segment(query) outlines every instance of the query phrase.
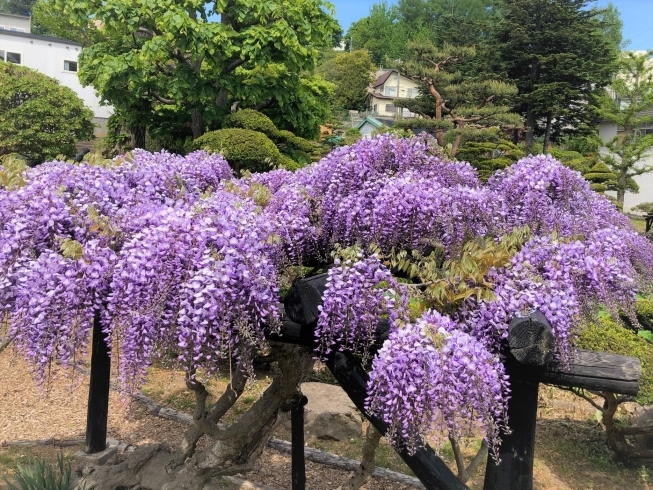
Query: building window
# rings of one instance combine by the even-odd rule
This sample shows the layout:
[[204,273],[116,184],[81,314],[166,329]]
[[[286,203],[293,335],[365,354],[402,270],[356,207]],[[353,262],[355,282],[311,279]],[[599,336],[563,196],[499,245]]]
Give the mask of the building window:
[[389,96],[396,96],[397,94],[397,87],[393,86],[384,86],[384,95]]
[[78,70],[78,65],[77,61],[72,61],[64,60],[64,71],[73,72],[77,72]]
[[378,107],[377,103],[376,105],[375,103],[373,107],[373,112],[376,113],[377,113]]
[[395,108],[394,104],[386,104],[385,107],[385,112],[396,112],[396,108]]
[[17,64],[21,64],[21,54],[19,53],[8,52],[0,51],[0,59],[4,60],[4,61]]
[[407,91],[407,97],[410,98],[415,98],[418,96],[419,90],[418,88],[408,88]]
[[19,32],[25,32],[25,29],[21,28],[9,27],[8,31]]
[[4,30],[6,28],[2,25],[0,25],[0,30]]

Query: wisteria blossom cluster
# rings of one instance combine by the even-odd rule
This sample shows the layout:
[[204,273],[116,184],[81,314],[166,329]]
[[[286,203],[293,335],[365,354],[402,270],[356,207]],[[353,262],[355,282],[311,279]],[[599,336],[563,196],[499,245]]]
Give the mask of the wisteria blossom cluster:
[[506,419],[504,400],[508,383],[500,360],[489,352],[482,342],[465,333],[450,319],[432,310],[427,310],[418,321],[393,331],[373,362],[368,392],[367,409],[388,421],[390,427],[388,438],[396,444],[404,443],[409,452],[415,451],[422,443],[423,434],[434,434],[437,438],[448,434],[456,438],[472,435],[478,424],[485,429],[486,438],[491,448],[498,447],[499,429],[505,427]]
[[[320,356],[341,348],[368,356],[378,320],[389,322],[391,335],[374,360],[369,385],[368,408],[390,424],[392,441],[413,451],[437,429],[459,438],[482,426],[490,445],[496,447],[499,429],[506,424],[505,409],[510,387],[501,363],[500,350],[511,317],[539,308],[552,324],[561,360],[570,352],[581,320],[605,309],[630,313],[636,291],[653,283],[653,247],[604,196],[592,192],[582,177],[548,156],[527,157],[482,184],[469,164],[450,161],[434,152],[427,138],[400,139],[386,134],[334,150],[321,161],[295,172],[280,170],[236,179],[222,156],[196,152],[186,156],[136,151],[106,167],[51,162],[26,171],[24,187],[0,190],[0,310],[9,320],[9,334],[42,380],[55,360],[65,365],[85,352],[93,319],[99,319],[120,367],[120,379],[127,390],[141,385],[154,354],[174,351],[185,370],[211,373],[222,359],[236,357],[246,361],[265,343],[265,329],[278,325],[279,290],[290,266],[327,266],[342,247],[354,247],[360,256],[332,264],[316,331]],[[405,249],[409,261],[438,249],[440,262],[431,264],[435,272],[449,260],[456,260],[469,240],[498,241],[516,228],[531,230],[528,238],[507,262],[489,270],[484,280],[492,286],[492,298],[470,298],[448,316],[429,308],[411,323],[407,313],[411,292],[425,286],[393,269],[383,258]]]
[[348,260],[343,263],[337,259],[327,278],[327,291],[320,309],[320,314],[315,333],[321,356],[329,355],[333,346],[337,345],[340,350],[346,350],[362,355],[365,362],[368,358],[369,348],[374,342],[379,319],[387,315],[390,324],[397,324],[400,319],[406,320],[407,305],[400,287],[387,268],[383,266],[377,257],[372,256],[353,262]]

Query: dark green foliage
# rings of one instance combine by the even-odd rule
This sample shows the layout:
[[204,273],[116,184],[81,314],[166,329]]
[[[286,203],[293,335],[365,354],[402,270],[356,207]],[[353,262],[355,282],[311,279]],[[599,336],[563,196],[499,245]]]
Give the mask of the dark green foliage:
[[[286,157],[280,165],[288,169],[297,168],[320,158],[319,145],[315,145],[309,141],[296,135],[290,131],[278,129],[270,118],[264,114],[252,109],[242,109],[227,116],[223,123],[223,128],[239,128],[262,133],[270,139],[276,146],[278,150]],[[289,164],[289,160],[294,160],[294,165]]]
[[477,170],[481,180],[485,181],[498,170],[502,170],[514,163],[520,158],[524,156],[524,152],[516,145],[509,141],[498,137],[494,140],[486,141],[469,141],[462,145],[456,156],[457,160],[467,161]]
[[289,159],[281,154],[273,142],[265,134],[247,129],[231,128],[209,132],[194,141],[195,148],[202,149],[211,153],[221,153],[237,174],[244,171],[259,172],[264,172],[287,165]]
[[0,0],[0,12],[4,12],[16,15],[29,16],[31,15],[32,8],[36,0]]
[[17,474],[13,477],[13,481],[6,478],[4,478],[9,490],[68,490],[72,472],[70,463],[65,463],[63,456],[59,454],[57,460],[57,466],[54,468],[46,461],[37,457],[25,466],[17,465]]
[[[634,183],[633,178],[653,171],[653,165],[646,163],[653,150],[653,134],[646,134],[639,129],[653,123],[653,114],[649,111],[653,104],[653,51],[643,52],[623,52],[620,61],[620,75],[611,82],[612,95],[605,91],[602,101],[600,112],[603,119],[611,122],[619,128],[618,133],[603,145],[609,150],[601,159],[617,174],[617,200],[623,206],[625,192],[637,193],[639,189]],[[617,103],[612,96],[621,102]]]
[[396,102],[397,106],[407,107],[411,111],[430,117],[436,121],[449,121],[453,128],[445,137],[442,129],[436,128],[435,137],[440,146],[451,144],[449,152],[451,157],[456,157],[459,146],[472,137],[477,131],[486,131],[488,127],[502,126],[510,128],[521,125],[520,116],[510,112],[510,101],[517,93],[517,87],[498,80],[488,79],[487,75],[473,74],[472,66],[478,62],[476,48],[446,44],[441,48],[436,47],[433,43],[418,41],[409,44],[410,58],[401,68],[403,73],[421,84],[420,92],[428,95],[428,99],[422,97],[412,100]]
[[623,327],[612,320],[603,318],[583,328],[578,339],[578,346],[581,348],[630,356],[634,356],[640,359],[642,370],[642,377],[640,381],[640,389],[636,399],[639,404],[653,404],[653,343],[638,336],[634,332]]
[[333,58],[328,60],[317,68],[316,73],[335,85],[333,96],[333,102],[335,110],[364,110],[368,87],[374,80],[373,74],[376,70],[367,50],[359,49],[349,53],[342,53]]
[[61,154],[72,157],[75,153],[75,141],[93,139],[92,112],[70,88],[60,85],[58,81],[25,67],[10,63],[0,62],[0,155],[18,153],[40,162]]
[[300,137],[294,135],[291,131],[281,130],[277,132],[275,139],[278,146],[284,145],[295,150],[307,153],[310,153],[314,151],[314,148],[310,141]]
[[263,114],[253,109],[242,109],[227,116],[224,121],[223,126],[225,128],[240,128],[260,132],[272,139],[276,138],[279,132],[270,118]]
[[638,298],[635,305],[635,309],[638,317],[642,316],[641,317],[650,322],[653,322],[653,300],[652,296],[647,298]]
[[591,182],[590,186],[594,191],[602,193],[607,190],[612,190],[616,185],[617,175],[611,171],[611,170],[604,162],[598,162],[586,173],[582,177]]
[[501,10],[503,18],[496,29],[492,43],[498,56],[500,68],[508,75],[506,81],[517,85],[519,92],[516,102],[517,111],[526,118],[526,143],[529,148],[533,143],[533,133],[544,135],[543,151],[547,151],[550,140],[555,141],[596,118],[596,99],[606,85],[610,83],[615,72],[618,49],[606,36],[604,29],[608,27],[597,11],[588,10],[590,0],[512,0],[504,3]]
[[549,150],[549,154],[571,169],[579,172],[583,174],[587,173],[590,169],[595,161],[595,157],[587,157],[576,151],[558,149],[554,148]]

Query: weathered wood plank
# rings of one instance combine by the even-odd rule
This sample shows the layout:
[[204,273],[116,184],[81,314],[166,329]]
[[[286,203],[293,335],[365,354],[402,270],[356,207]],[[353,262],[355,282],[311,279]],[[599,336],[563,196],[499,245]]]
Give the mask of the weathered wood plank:
[[552,363],[548,364],[541,376],[540,382],[548,384],[581,388],[593,390],[610,391],[614,393],[633,396],[638,393],[641,374],[641,364],[638,358],[606,353],[579,349],[566,368]]

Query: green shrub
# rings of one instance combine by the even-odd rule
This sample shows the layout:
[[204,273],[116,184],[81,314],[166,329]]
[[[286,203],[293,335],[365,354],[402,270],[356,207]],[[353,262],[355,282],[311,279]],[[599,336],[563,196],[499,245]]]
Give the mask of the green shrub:
[[196,149],[202,149],[210,153],[221,153],[228,162],[234,171],[238,174],[245,170],[253,172],[263,172],[288,165],[288,157],[284,158],[272,141],[263,133],[251,130],[232,128],[208,132],[195,140],[194,145]]
[[314,151],[314,148],[310,141],[295,135],[291,132],[286,130],[281,130],[277,132],[277,136],[271,139],[274,139],[278,146],[285,145],[289,147],[294,150],[299,151],[310,154]]
[[596,160],[596,156],[584,156],[580,153],[576,151],[563,150],[554,148],[549,152],[554,158],[558,160],[564,165],[571,169],[579,172],[583,174],[587,173],[594,164]]
[[498,170],[501,170],[509,166],[524,156],[524,153],[519,147],[507,140],[501,139],[494,141],[468,141],[460,147],[456,155],[456,159],[469,162],[473,167],[477,169],[480,179],[485,181]]
[[[223,126],[225,128],[240,128],[260,132],[272,139],[276,139],[279,132],[278,130],[270,118],[263,114],[253,109],[242,109],[227,116],[224,121]],[[291,132],[290,134],[294,136]]]
[[54,468],[46,461],[39,458],[34,459],[26,466],[17,465],[17,473],[13,478],[13,482],[5,477],[4,479],[8,486],[9,490],[68,490],[71,478],[71,467],[70,463],[65,463],[63,456],[59,453],[56,468]]
[[631,209],[634,211],[639,212],[643,212],[647,214],[653,214],[653,202],[644,202],[646,203],[641,203]]
[[635,306],[636,311],[637,315],[642,317],[648,321],[653,322],[653,299],[646,298],[637,299]]
[[74,144],[81,140],[89,140],[93,138],[92,112],[72,89],[62,85],[56,80],[29,68],[0,60],[0,154],[19,153],[39,163],[60,154],[72,156],[76,153]]
[[581,348],[636,357],[640,359],[642,370],[642,376],[640,382],[640,389],[635,401],[641,404],[653,404],[653,343],[638,336],[631,330],[625,328],[609,318],[602,318],[596,322],[583,327],[577,344]]

